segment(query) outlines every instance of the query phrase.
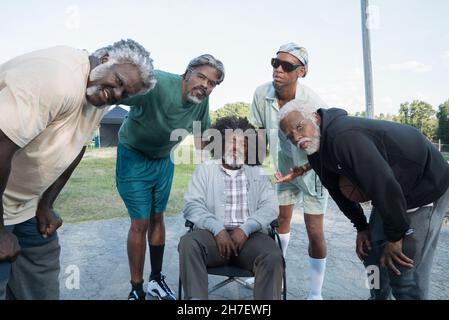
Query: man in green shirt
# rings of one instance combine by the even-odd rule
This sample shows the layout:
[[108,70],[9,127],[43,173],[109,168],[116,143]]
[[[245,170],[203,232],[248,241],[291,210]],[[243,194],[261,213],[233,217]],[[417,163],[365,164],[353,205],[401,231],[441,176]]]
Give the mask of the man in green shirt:
[[193,132],[193,121],[201,121],[201,131],[207,130],[210,126],[208,97],[216,86],[223,81],[225,73],[223,64],[211,55],[205,54],[193,59],[182,76],[161,71],[155,71],[157,83],[155,88],[146,95],[122,101],[122,103],[132,107],[119,132],[119,143],[117,151],[116,181],[118,191],[126,206],[131,219],[127,245],[132,287],[128,299],[133,300],[145,299],[143,288],[143,272],[145,257],[147,233],[150,250],[151,273],[147,289],[147,297],[165,300],[175,300],[174,294],[165,281],[165,276],[161,273],[165,241],[165,228],[163,216],[168,200],[173,179],[174,165],[169,154],[179,141],[171,141],[170,137],[173,130],[182,129]]

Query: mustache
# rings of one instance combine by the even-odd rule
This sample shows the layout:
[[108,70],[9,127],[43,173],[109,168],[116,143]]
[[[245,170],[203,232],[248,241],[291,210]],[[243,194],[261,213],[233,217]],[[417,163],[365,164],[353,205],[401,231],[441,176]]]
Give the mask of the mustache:
[[108,97],[108,102],[112,104],[116,103],[118,101],[115,97],[112,91],[108,88],[104,87],[100,85],[95,85],[93,86],[87,87],[86,91],[86,95],[88,96],[92,96],[98,94],[102,91],[106,91],[108,93],[109,99]]
[[203,95],[206,95],[207,91],[207,90],[204,86],[198,85],[200,86],[193,87],[192,91],[193,90],[200,90]]
[[244,155],[237,155],[239,154],[234,155],[233,153],[229,154],[230,153],[226,153],[223,157],[223,161],[228,165],[234,167],[239,167],[245,163],[245,158],[242,156]]
[[92,96],[101,90],[101,86],[97,85],[95,85],[93,86],[87,87],[86,91],[86,95],[91,96]]
[[313,139],[311,138],[301,138],[297,144],[297,147],[300,148],[300,145],[305,142],[313,142]]

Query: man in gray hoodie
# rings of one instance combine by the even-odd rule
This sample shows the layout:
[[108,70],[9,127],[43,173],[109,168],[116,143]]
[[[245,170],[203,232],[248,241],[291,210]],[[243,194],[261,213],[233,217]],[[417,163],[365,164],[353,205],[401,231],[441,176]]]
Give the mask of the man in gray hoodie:
[[[194,172],[185,195],[184,217],[194,223],[196,228],[182,237],[178,246],[180,266],[180,273],[186,299],[208,299],[208,280],[207,267],[231,264],[255,272],[254,298],[258,300],[280,299],[283,268],[283,255],[276,242],[267,235],[267,227],[278,215],[278,204],[276,194],[272,184],[262,170],[248,153],[248,144],[245,140],[252,128],[253,136],[257,135],[247,119],[232,117],[218,119],[214,127],[221,134],[221,146],[217,148],[221,153],[218,160],[213,160],[200,164]],[[216,151],[213,157],[217,158]]]

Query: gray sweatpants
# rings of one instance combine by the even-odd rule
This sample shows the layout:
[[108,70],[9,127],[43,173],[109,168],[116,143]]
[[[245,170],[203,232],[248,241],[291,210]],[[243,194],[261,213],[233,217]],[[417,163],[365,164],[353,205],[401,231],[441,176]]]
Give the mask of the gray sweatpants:
[[59,299],[59,280],[58,280],[60,269],[60,247],[58,238],[56,233],[49,238],[45,239],[38,232],[37,220],[34,218],[15,226],[7,226],[8,230],[14,233],[17,237],[21,246],[21,253],[14,263],[4,262],[0,262],[0,300],[8,299],[29,300],[54,300]]
[[379,288],[371,289],[371,299],[389,299],[391,292],[396,299],[428,299],[430,276],[434,255],[444,217],[449,205],[449,189],[435,202],[433,207],[422,207],[418,210],[412,213],[408,213],[410,221],[410,228],[414,228],[414,233],[403,238],[403,251],[406,256],[414,260],[415,264],[413,268],[402,267],[396,264],[401,273],[400,277],[385,267],[380,267],[380,259],[383,253],[386,242],[386,238],[383,232],[383,223],[380,215],[374,207],[370,217],[369,227],[372,244],[372,250],[364,261],[365,267],[376,265],[380,271],[380,284]]
[[181,279],[183,286],[185,299],[195,299],[208,300],[208,280],[207,267],[214,267],[228,264],[232,264],[244,269],[251,271],[255,274],[254,299],[259,300],[279,300],[281,297],[281,291],[283,271],[283,258],[281,250],[274,240],[264,233],[256,232],[249,237],[238,256],[227,260],[219,255],[218,248],[213,234],[209,231],[197,229],[184,235],[180,240],[178,247]]

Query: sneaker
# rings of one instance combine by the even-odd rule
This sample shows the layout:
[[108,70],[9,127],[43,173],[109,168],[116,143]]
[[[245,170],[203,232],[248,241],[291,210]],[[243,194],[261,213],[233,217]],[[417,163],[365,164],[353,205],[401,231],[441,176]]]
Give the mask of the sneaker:
[[142,290],[132,290],[129,294],[128,296],[128,300],[145,300],[145,292]]
[[174,292],[169,288],[165,281],[165,275],[161,275],[159,279],[154,279],[149,281],[147,289],[147,294],[149,298],[161,300],[176,300]]

